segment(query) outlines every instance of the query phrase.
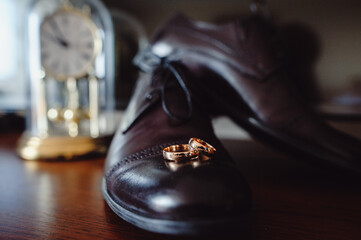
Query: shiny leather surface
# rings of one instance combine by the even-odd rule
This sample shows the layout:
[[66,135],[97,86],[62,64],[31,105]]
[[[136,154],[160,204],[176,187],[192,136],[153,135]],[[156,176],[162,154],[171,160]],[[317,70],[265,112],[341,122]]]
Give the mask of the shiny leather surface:
[[197,80],[192,86],[202,89],[203,98],[212,99],[212,108],[207,109],[214,114],[220,113],[229,115],[239,124],[257,138],[287,152],[291,152],[297,155],[303,153],[316,159],[318,163],[334,166],[341,166],[353,171],[361,172],[361,144],[359,140],[338,131],[332,128],[312,113],[297,96],[297,92],[293,91],[289,85],[293,83],[287,74],[287,70],[280,46],[272,26],[263,19],[256,17],[247,18],[219,25],[192,21],[180,14],[176,14],[158,30],[153,41],[151,50],[155,55],[165,56],[176,61],[180,61],[190,69]]
[[[229,155],[214,134],[208,113],[194,102],[191,119],[185,122],[172,119],[164,111],[161,104],[161,99],[155,91],[164,76],[161,69],[157,69],[152,73],[145,73],[140,76],[137,86],[126,113],[126,127],[118,131],[112,143],[105,165],[105,175],[107,191],[110,197],[120,206],[137,215],[157,219],[167,219],[179,221],[196,221],[204,219],[219,219],[242,215],[249,210],[251,203],[251,195],[248,185],[234,165]],[[198,166],[186,165],[174,170],[167,165],[162,155],[163,148],[173,144],[187,143],[190,137],[198,137],[212,144],[217,150],[215,157],[211,160]],[[183,93],[174,81],[171,81],[166,93],[165,100],[172,111],[181,114],[187,111]],[[190,80],[185,74],[184,79]],[[153,78],[156,84],[151,84]],[[152,97],[148,95],[153,92]]]

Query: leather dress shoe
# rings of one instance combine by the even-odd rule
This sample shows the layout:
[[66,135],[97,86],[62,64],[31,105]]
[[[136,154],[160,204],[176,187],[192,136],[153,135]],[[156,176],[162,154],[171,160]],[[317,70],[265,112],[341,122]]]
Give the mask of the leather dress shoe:
[[[162,60],[153,65],[149,73],[141,73],[136,88],[126,112],[121,126],[113,140],[105,163],[105,176],[103,180],[103,194],[107,203],[115,213],[125,220],[141,228],[154,232],[169,234],[180,234],[184,235],[221,233],[236,231],[241,227],[248,224],[251,205],[251,195],[249,187],[227,152],[214,134],[209,115],[193,98],[197,94],[188,90],[191,82],[186,73],[178,63]],[[207,142],[216,148],[216,152],[211,160],[190,159],[184,162],[172,162],[165,159],[162,154],[163,149],[168,146],[187,143],[191,137],[199,138]]]
[[222,113],[228,115],[243,128],[256,138],[281,150],[298,156],[302,156],[308,161],[326,166],[342,167],[351,171],[361,172],[361,145],[359,140],[332,128],[308,109],[289,85],[292,81],[287,74],[287,68],[273,27],[263,18],[256,16],[222,24],[214,24],[192,21],[179,13],[168,20],[158,31],[147,53],[137,58],[150,62],[153,55],[181,62],[192,72],[195,79],[192,86],[202,90],[203,98],[207,98],[211,106],[208,110],[214,114]]

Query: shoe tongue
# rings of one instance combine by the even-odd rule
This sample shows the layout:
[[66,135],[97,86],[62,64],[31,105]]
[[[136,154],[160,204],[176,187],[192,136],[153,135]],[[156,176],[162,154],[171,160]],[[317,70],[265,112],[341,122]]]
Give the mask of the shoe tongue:
[[168,75],[169,79],[164,87],[165,89],[163,99],[163,104],[166,104],[168,109],[173,115],[178,116],[181,118],[185,118],[188,114],[189,110],[185,93],[180,86],[176,79],[172,75]]

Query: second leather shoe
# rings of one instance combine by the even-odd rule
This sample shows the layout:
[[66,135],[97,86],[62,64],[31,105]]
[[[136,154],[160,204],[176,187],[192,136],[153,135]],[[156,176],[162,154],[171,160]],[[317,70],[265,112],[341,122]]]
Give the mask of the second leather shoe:
[[[176,63],[158,59],[150,73],[145,73],[140,76],[133,96],[126,112],[123,124],[114,138],[106,161],[103,185],[103,194],[107,203],[115,213],[125,220],[141,228],[154,232],[170,234],[206,234],[234,232],[248,224],[251,205],[251,195],[249,187],[229,155],[214,134],[209,116],[200,105],[193,100],[196,94],[188,91],[190,82],[185,71]],[[165,159],[162,152],[164,148],[174,145],[187,144],[189,139],[194,137],[202,139],[216,148],[216,152],[211,159],[189,159],[178,163]]]
[[292,153],[299,157],[301,152],[303,158],[313,163],[319,163],[324,166],[342,167],[352,171],[361,172],[361,142],[357,139],[334,129],[312,113],[299,99],[289,86],[292,82],[287,73],[285,61],[282,56],[274,29],[265,19],[255,16],[222,24],[214,24],[192,21],[179,13],[171,18],[159,29],[147,54],[138,57],[149,61],[151,54],[181,62],[193,72],[193,76],[197,79],[192,86],[199,89],[205,98],[212,103],[208,111],[214,114],[226,114],[257,139],[276,147],[283,151]]

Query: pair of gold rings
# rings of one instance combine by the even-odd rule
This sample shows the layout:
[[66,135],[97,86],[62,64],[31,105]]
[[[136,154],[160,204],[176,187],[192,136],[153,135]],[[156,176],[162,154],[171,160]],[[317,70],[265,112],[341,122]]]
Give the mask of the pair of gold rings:
[[167,147],[163,149],[163,157],[168,160],[171,161],[177,162],[199,160],[199,159],[204,160],[210,160],[216,151],[216,150],[213,146],[206,142],[198,138],[191,138],[187,144],[172,145]]

